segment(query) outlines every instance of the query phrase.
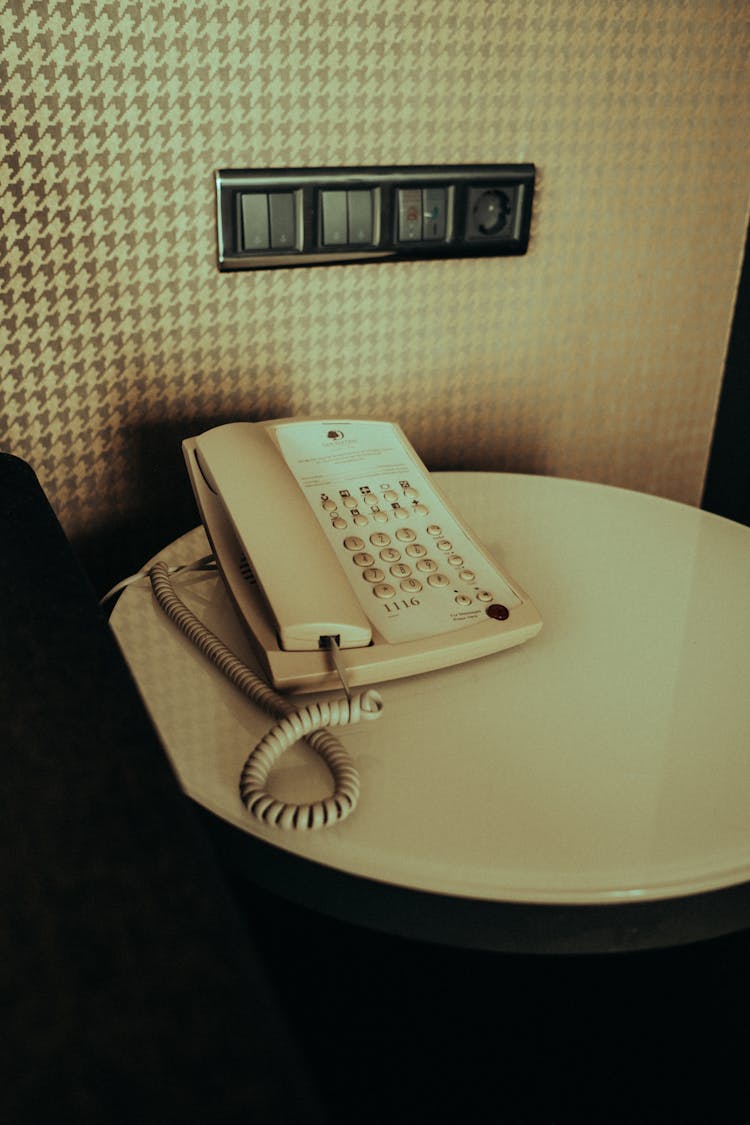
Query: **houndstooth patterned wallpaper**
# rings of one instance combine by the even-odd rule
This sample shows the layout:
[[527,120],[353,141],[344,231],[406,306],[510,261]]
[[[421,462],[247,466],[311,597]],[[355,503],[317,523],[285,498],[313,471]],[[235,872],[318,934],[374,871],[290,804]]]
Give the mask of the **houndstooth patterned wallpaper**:
[[[109,540],[149,554],[196,519],[181,467],[180,437],[221,421],[319,412],[391,417],[401,423],[430,466],[521,470],[593,479],[642,489],[693,503],[699,500],[735,292],[748,209],[748,7],[744,0],[507,0],[380,0],[309,0],[212,4],[90,1],[0,2],[2,64],[0,444],[33,464],[67,530],[92,563],[95,543]],[[531,247],[526,258],[380,265],[220,275],[216,268],[213,170],[219,167],[437,163],[533,161],[539,167]]]

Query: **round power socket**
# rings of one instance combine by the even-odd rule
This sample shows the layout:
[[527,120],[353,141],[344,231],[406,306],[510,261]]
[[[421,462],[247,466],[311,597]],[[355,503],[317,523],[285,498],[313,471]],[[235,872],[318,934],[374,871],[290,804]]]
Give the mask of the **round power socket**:
[[466,228],[466,237],[476,239],[490,239],[500,237],[508,237],[510,233],[510,219],[513,208],[513,189],[491,188],[470,188],[468,195],[468,208]]

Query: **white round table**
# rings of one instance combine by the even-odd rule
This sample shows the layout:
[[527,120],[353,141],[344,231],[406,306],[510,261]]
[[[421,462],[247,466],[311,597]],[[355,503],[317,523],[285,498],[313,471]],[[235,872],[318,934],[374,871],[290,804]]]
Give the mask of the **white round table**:
[[[264,827],[247,813],[238,794],[238,774],[247,755],[269,726],[269,719],[231,687],[162,614],[145,579],[126,589],[110,617],[113,629],[183,789],[206,813],[226,856],[264,886],[341,917],[429,940],[527,952],[616,950],[682,943],[750,925],[750,529],[690,507],[626,490],[561,479],[508,474],[443,473],[438,482],[496,558],[530,593],[545,620],[541,634],[521,647],[457,667],[382,685],[384,716],[341,733],[361,773],[362,795],[357,812],[335,828],[303,833]],[[175,577],[176,589],[196,614],[254,668],[253,652],[216,573],[193,572]],[[329,777],[312,751],[305,744],[289,750],[272,774],[271,788],[284,800],[310,800],[329,790]],[[202,527],[194,529],[158,555],[169,563],[189,563],[208,551]]]

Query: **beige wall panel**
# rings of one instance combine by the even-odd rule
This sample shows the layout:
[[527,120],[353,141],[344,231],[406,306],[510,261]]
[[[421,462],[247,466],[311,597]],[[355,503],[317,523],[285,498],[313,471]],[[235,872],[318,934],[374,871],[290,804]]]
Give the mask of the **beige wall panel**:
[[[605,481],[695,503],[700,497],[747,222],[750,10],[742,0],[673,3],[552,0],[357,3],[338,0],[213,5],[52,1],[1,5],[3,146],[0,173],[2,260],[0,443],[34,464],[69,534],[80,538],[105,525],[133,528],[181,475],[179,437],[218,421],[312,412],[376,415],[398,419],[430,465],[530,471]],[[213,169],[224,167],[474,162],[533,161],[539,172],[530,251],[521,259],[378,265],[220,275],[216,269]]]

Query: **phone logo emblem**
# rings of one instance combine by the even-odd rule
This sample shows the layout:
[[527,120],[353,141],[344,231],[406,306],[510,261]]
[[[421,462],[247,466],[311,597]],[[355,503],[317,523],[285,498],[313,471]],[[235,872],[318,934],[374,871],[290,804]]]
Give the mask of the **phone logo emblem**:
[[338,430],[329,430],[326,435],[329,440],[334,441],[338,440],[343,439],[344,435],[342,431]]

